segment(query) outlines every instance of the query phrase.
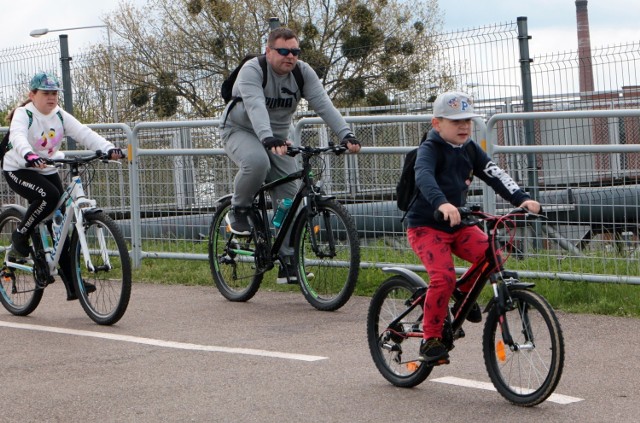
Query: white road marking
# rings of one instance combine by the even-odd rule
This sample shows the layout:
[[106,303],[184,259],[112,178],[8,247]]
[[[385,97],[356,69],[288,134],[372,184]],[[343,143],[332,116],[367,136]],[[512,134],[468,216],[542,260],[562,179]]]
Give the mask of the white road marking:
[[238,354],[294,360],[311,362],[328,359],[328,357],[316,356],[263,350],[243,348],[235,348],[187,343],[162,340],[125,335],[62,328],[0,321],[0,326],[11,328],[38,331],[80,336],[97,338],[141,344],[160,347],[177,349]]
[[[494,391],[496,391],[495,387],[490,383],[471,380],[454,377],[441,377],[430,381],[472,388]],[[546,400],[560,404],[569,404],[575,402],[583,401],[584,399],[554,393]]]

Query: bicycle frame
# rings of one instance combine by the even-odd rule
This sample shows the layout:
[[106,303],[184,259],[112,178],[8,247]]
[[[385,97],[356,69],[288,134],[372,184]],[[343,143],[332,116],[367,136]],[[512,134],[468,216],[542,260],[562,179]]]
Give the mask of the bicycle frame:
[[[279,179],[262,185],[254,197],[258,199],[254,204],[254,213],[260,217],[253,220],[260,222],[255,228],[258,233],[259,242],[266,247],[264,251],[269,257],[259,257],[260,271],[265,272],[271,269],[278,258],[278,253],[286,240],[288,233],[293,226],[300,210],[304,207],[308,209],[311,216],[316,197],[320,196],[324,199],[332,199],[336,196],[322,194],[319,187],[315,183],[311,171],[310,158],[313,156],[304,154],[301,169]],[[283,220],[281,227],[273,237],[269,235],[269,221],[266,194],[275,187],[297,180],[301,180],[301,184],[293,199],[291,207]],[[311,240],[312,248],[317,252],[317,242],[312,232]],[[297,151],[292,154],[297,154],[301,151]],[[331,237],[331,231],[327,231]]]
[[[517,272],[504,270],[502,257],[496,254],[497,248],[497,243],[495,231],[495,221],[484,221],[489,225],[487,232],[490,244],[483,258],[470,266],[467,270],[456,282],[456,287],[466,284],[470,280],[474,280],[472,287],[465,297],[461,299],[462,303],[456,314],[450,322],[450,331],[453,341],[463,337],[464,333],[461,329],[469,312],[478,299],[486,283],[489,282],[492,286],[493,297],[485,307],[485,311],[489,310],[493,305],[497,303],[499,314],[503,315],[511,306],[511,299],[509,295],[509,289],[527,288],[534,287],[534,283],[525,283],[519,282]],[[419,288],[411,298],[411,303],[406,305],[409,307],[388,325],[392,328],[400,322],[417,307],[424,304],[427,291],[427,286]],[[500,325],[504,343],[512,348],[519,348],[513,341],[506,319],[500,318]],[[422,330],[403,333],[403,336],[423,338]]]
[[[96,210],[97,200],[87,198],[84,190],[77,163],[71,163],[71,179],[56,206],[54,212],[38,224],[35,232],[39,243],[34,244],[36,262],[44,258],[42,266],[46,265],[48,271],[47,280],[58,273],[57,267],[62,253],[62,247],[70,232],[72,221],[78,234],[85,265],[91,273],[97,270],[92,263],[88,246],[84,231],[84,215]],[[58,230],[49,232],[47,226],[56,210],[60,210],[64,206],[62,221]],[[106,264],[105,268],[110,269],[109,256],[102,231],[98,230],[98,240],[101,250],[101,255]],[[9,261],[9,251],[7,251],[5,261],[7,265],[28,272],[34,272],[34,266],[26,264]],[[42,251],[44,257],[39,256]],[[51,279],[45,282],[50,283]],[[49,238],[51,234],[51,243]]]

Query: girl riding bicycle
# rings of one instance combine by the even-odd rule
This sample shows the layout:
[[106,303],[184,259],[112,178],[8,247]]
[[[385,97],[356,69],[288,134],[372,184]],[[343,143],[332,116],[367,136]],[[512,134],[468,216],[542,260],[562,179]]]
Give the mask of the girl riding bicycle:
[[[473,100],[468,94],[456,92],[446,92],[437,97],[433,106],[432,130],[428,133],[427,140],[419,146],[415,165],[416,185],[419,189],[415,200],[407,213],[408,227],[408,240],[412,248],[421,260],[429,276],[430,282],[425,301],[423,325],[424,335],[420,350],[421,359],[431,365],[448,364],[448,350],[442,342],[442,331],[450,297],[460,300],[471,287],[462,285],[459,292],[455,289],[456,277],[452,254],[472,263],[480,259],[487,252],[488,236],[477,226],[461,226],[461,217],[457,208],[465,205],[469,187],[475,174],[514,206],[526,208],[533,213],[539,213],[540,205],[518,186],[506,172],[493,163],[489,157],[470,137],[472,130],[472,118],[481,116],[473,112]],[[476,303],[466,319],[479,323],[482,319],[480,308]],[[463,146],[471,142],[476,151],[473,162]],[[434,216],[435,211],[441,212],[445,223],[439,223]]]
[[[107,151],[110,159],[119,159],[124,157],[121,150],[72,116],[58,106],[58,93],[62,90],[56,75],[39,72],[31,79],[28,100],[11,112],[8,117],[10,122],[9,141],[2,163],[4,176],[10,188],[29,202],[27,212],[16,230],[12,235],[12,257],[28,257],[31,251],[29,241],[34,228],[44,219],[52,213],[63,192],[62,182],[56,167],[47,166],[47,159],[61,159],[65,155],[59,150],[65,136],[70,136],[89,149]],[[61,276],[67,290],[67,300],[77,299],[70,277],[71,273],[67,243],[65,242],[60,260]],[[88,292],[96,289],[89,284],[85,284]]]

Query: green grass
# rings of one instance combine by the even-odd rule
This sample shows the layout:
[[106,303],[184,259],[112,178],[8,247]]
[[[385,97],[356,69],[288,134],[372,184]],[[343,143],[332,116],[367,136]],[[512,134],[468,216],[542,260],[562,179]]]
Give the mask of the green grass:
[[[535,291],[544,296],[555,309],[571,313],[581,313],[631,317],[640,317],[640,286],[606,283],[571,282],[569,281],[536,279],[531,281],[536,283]],[[141,282],[165,284],[198,285],[215,287],[206,261],[161,259],[144,259],[140,268],[134,271],[134,281]],[[380,284],[391,275],[376,269],[361,269],[357,286],[354,295],[370,297]],[[297,292],[298,287],[290,285],[276,285],[276,270],[272,270],[265,277],[260,290]],[[479,302],[486,303],[492,293],[486,287]],[[524,267],[521,261],[512,260],[513,265],[518,261],[520,268]]]

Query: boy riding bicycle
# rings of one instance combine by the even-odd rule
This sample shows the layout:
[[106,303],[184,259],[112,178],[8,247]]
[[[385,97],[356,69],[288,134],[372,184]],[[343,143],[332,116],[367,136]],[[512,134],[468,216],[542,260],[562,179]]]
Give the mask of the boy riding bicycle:
[[[424,265],[430,280],[424,306],[423,330],[424,334],[420,349],[421,360],[430,365],[445,364],[449,362],[449,354],[442,341],[443,324],[447,314],[449,300],[452,295],[458,302],[471,287],[462,285],[458,291],[455,287],[456,276],[452,253],[473,264],[486,253],[489,238],[479,227],[461,227],[461,217],[457,208],[465,205],[468,191],[475,174],[505,199],[517,207],[523,207],[534,213],[540,213],[540,204],[523,191],[509,175],[495,164],[476,142],[470,139],[472,128],[472,118],[481,116],[474,112],[472,99],[468,94],[457,92],[446,92],[436,98],[433,107],[432,127],[425,141],[419,146],[415,166],[416,183],[418,194],[407,213],[409,243]],[[475,304],[467,317],[470,322],[480,322],[482,318],[479,306]],[[466,147],[470,142],[475,150],[473,163]],[[433,215],[437,210],[443,214],[443,223],[438,223]],[[454,311],[460,306],[456,302]]]

